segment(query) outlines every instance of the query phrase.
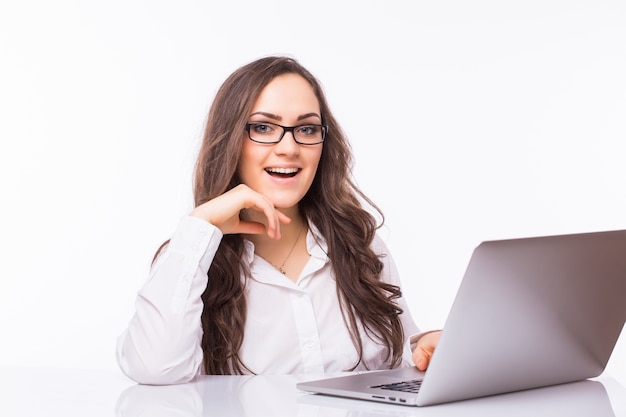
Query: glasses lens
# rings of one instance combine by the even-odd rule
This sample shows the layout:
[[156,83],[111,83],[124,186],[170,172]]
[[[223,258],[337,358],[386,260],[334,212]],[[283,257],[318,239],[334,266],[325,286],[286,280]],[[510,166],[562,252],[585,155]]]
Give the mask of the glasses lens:
[[270,123],[249,123],[248,126],[249,135],[252,140],[263,143],[273,143],[279,141],[283,131],[281,127]]
[[324,130],[323,126],[319,125],[302,125],[295,128],[294,131],[295,139],[299,142],[305,144],[314,144],[322,142],[324,138]]

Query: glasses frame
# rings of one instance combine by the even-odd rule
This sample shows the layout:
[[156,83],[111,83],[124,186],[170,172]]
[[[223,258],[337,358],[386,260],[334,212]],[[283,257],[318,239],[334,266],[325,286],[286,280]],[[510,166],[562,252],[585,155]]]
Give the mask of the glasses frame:
[[[276,144],[280,142],[284,137],[286,132],[291,132],[292,136],[294,140],[297,144],[307,146],[320,144],[324,142],[328,129],[328,125],[310,123],[294,126],[285,126],[270,122],[248,122],[245,127],[246,132],[247,131],[249,139],[256,143],[265,144]],[[278,139],[274,141],[269,142],[259,141],[252,138],[250,132],[251,127],[258,125],[269,125],[276,126],[282,128],[282,133]],[[295,130],[306,126],[311,126],[320,127],[322,131],[322,140],[314,143],[305,143],[298,141],[295,135]]]

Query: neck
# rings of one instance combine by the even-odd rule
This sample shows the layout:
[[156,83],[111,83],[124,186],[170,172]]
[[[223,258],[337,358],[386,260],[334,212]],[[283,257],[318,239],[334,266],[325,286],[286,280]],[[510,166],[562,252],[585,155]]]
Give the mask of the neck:
[[246,236],[254,245],[255,254],[269,263],[277,270],[295,282],[307,261],[309,256],[306,250],[306,236],[307,226],[305,220],[299,216],[296,218],[291,217],[292,221],[288,224],[281,225],[281,238],[278,240],[269,238],[266,234],[248,235]]
[[[296,206],[289,209],[281,209],[279,210],[291,219],[290,223],[280,225],[281,239],[277,240],[270,238],[265,234],[246,235],[246,238],[254,243],[256,247],[262,246],[279,247],[293,243],[300,231],[306,227],[306,221],[300,214]],[[263,213],[259,213],[252,210],[245,210],[242,217],[246,220],[258,222],[267,226],[267,221]]]

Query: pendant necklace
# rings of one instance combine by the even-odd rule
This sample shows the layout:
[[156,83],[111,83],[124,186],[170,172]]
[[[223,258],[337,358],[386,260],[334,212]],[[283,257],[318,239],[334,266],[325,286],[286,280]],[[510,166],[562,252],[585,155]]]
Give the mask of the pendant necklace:
[[274,267],[277,269],[284,275],[286,275],[286,270],[285,272],[284,267],[287,261],[295,248],[296,245],[304,228],[304,222],[302,226],[300,229],[292,247],[283,262],[280,267]]

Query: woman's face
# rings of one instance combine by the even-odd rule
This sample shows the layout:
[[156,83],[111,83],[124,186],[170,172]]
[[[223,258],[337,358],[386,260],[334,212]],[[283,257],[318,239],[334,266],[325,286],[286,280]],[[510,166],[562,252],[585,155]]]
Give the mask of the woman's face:
[[[320,160],[323,144],[303,145],[296,143],[292,132],[285,132],[281,141],[274,144],[263,144],[250,140],[247,133],[243,145],[238,171],[241,180],[252,189],[266,196],[278,208],[290,208],[296,206],[311,186]],[[298,74],[283,74],[273,79],[262,91],[252,109],[248,122],[266,122],[290,127],[308,124],[322,125],[319,103],[310,84]],[[264,132],[267,128],[263,125],[257,128],[257,132]]]

